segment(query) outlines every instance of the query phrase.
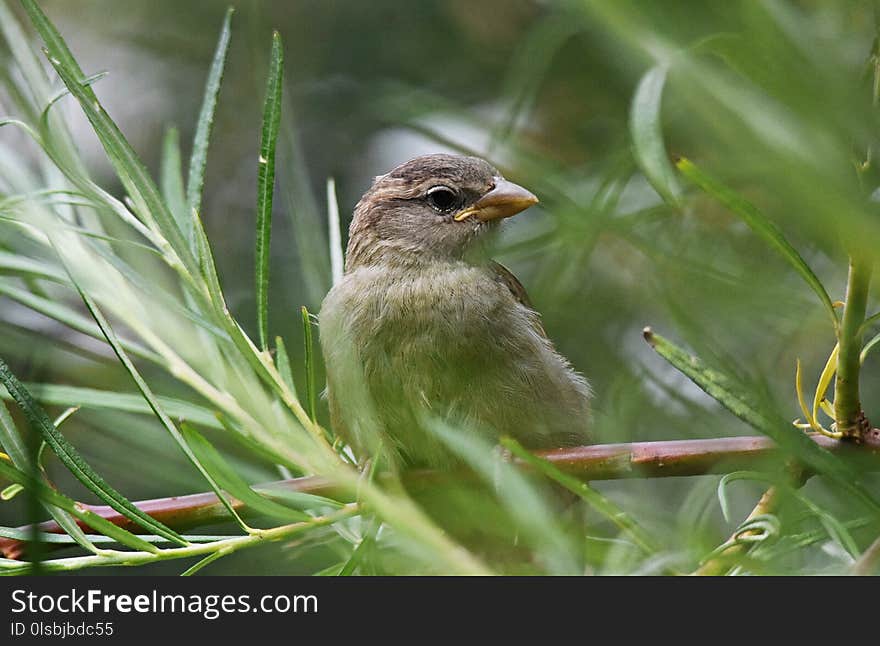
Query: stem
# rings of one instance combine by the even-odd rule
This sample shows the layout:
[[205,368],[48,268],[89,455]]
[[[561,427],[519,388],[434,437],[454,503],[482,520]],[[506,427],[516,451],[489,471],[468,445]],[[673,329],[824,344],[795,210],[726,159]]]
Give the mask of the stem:
[[164,549],[158,552],[120,552],[107,551],[103,554],[57,559],[43,565],[47,571],[65,571],[76,570],[94,566],[133,566],[165,560],[184,558],[196,556],[206,556],[218,553],[224,556],[244,548],[263,542],[280,540],[312,528],[329,525],[358,512],[359,505],[352,503],[331,514],[306,521],[285,525],[243,536],[236,536],[223,541],[199,544],[184,547]]
[[853,254],[850,261],[845,308],[841,325],[838,331],[838,340],[840,348],[838,357],[834,407],[837,429],[844,437],[860,443],[870,427],[861,406],[859,392],[860,357],[863,337],[863,325],[866,317],[868,293],[873,266],[872,261],[864,256]]

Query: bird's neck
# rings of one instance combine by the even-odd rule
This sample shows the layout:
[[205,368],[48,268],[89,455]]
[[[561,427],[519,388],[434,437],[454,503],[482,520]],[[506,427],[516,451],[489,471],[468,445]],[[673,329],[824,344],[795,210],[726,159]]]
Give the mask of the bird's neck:
[[346,273],[362,268],[380,266],[414,270],[446,264],[453,265],[467,264],[476,266],[486,264],[490,259],[490,247],[485,239],[476,239],[470,244],[455,250],[430,248],[417,244],[410,244],[405,241],[383,239],[373,236],[361,235],[350,239],[346,252]]

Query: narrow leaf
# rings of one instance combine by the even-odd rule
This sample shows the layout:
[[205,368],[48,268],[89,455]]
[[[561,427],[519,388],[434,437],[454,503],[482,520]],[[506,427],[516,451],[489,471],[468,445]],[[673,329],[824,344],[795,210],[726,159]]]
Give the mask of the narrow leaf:
[[678,207],[681,193],[681,188],[664,143],[661,120],[661,110],[662,96],[668,70],[665,65],[658,65],[649,70],[642,78],[635,92],[630,113],[630,128],[636,161],[650,183],[663,199],[673,207]]
[[632,538],[642,551],[648,554],[653,554],[659,551],[659,547],[644,531],[632,517],[590,485],[564,473],[548,461],[532,454],[512,438],[506,437],[501,439],[501,444],[518,458],[546,477],[564,487],[575,494],[594,508]]
[[200,570],[211,563],[226,555],[225,551],[221,549],[207,556],[200,560],[180,574],[180,576],[192,576]]
[[186,190],[187,217],[182,224],[182,229],[187,240],[193,241],[191,228],[192,214],[200,214],[207,155],[218,97],[223,77],[227,52],[231,34],[231,19],[234,9],[230,6],[226,12],[208,76],[206,82],[203,99],[196,127],[190,160],[188,179]]
[[[85,507],[51,488],[47,485],[29,476],[25,472],[0,461],[0,476],[22,485],[28,490],[33,491],[44,504],[51,505],[60,509],[75,517],[93,529],[113,539],[122,544],[137,550],[155,553],[158,549],[146,541],[89,510]],[[172,540],[164,532],[160,534],[165,540],[180,544],[179,540]]]
[[311,326],[311,319],[307,308],[303,305],[301,309],[304,338],[305,366],[306,370],[306,395],[308,403],[310,419],[314,422],[316,419],[316,383],[314,369],[313,346],[313,338]]
[[176,222],[162,199],[158,189],[145,167],[125,137],[101,105],[93,89],[82,81],[86,78],[60,34],[33,0],[21,0],[34,26],[46,44],[48,59],[70,92],[77,100],[102,144],[113,167],[126,190],[140,207],[140,216],[154,220],[160,233],[167,239],[176,255],[187,269],[192,270],[196,267],[195,261]]
[[124,350],[111,327],[92,299],[75,283],[86,306],[97,323],[108,342],[136,385],[153,412],[190,461],[203,476],[236,520],[244,530],[249,531],[247,527],[227,502],[220,487],[209,472],[204,467],[188,445],[185,439],[164,410],[161,405]]
[[[88,409],[102,409],[144,414],[153,414],[148,404],[140,394],[109,391],[64,385],[37,383],[26,383],[25,387],[36,400],[46,405],[76,406]],[[170,397],[158,396],[157,401],[171,417],[185,419],[201,425],[219,429],[223,426],[217,420],[214,412],[207,408],[182,400]],[[0,396],[9,397],[7,393],[0,392]]]
[[[210,471],[220,486],[252,510],[265,515],[288,522],[307,520],[311,518],[308,514],[285,506],[268,499],[253,490],[249,484],[240,477],[210,442],[209,442],[191,426],[184,424],[180,427],[188,443],[198,458]],[[233,515],[240,519],[230,503],[221,495],[221,499]]]
[[866,318],[862,324],[860,328],[860,333],[865,333],[872,326],[880,321],[880,311]]
[[190,239],[191,235],[186,233],[191,227],[191,218],[188,212],[182,173],[182,165],[178,130],[170,126],[166,131],[163,139],[162,154],[160,164],[160,187],[164,200],[185,236]]
[[730,522],[731,518],[728,501],[726,493],[727,485],[734,481],[743,480],[767,482],[769,476],[757,472],[745,471],[736,471],[724,475],[720,480],[717,489],[717,495],[723,516],[726,522]]
[[364,532],[360,541],[345,564],[334,574],[337,576],[351,576],[362,563],[365,555],[372,547],[375,543],[377,533],[382,522],[373,517],[369,521],[367,528]]
[[26,469],[30,461],[26,445],[13,420],[4,403],[0,402],[0,445],[8,456],[12,463],[22,470]]
[[771,438],[784,450],[816,471],[828,476],[843,488],[853,494],[874,511],[880,513],[880,506],[858,481],[860,477],[851,467],[817,444],[806,435],[784,420],[758,410],[750,397],[738,390],[732,382],[716,371],[709,369],[696,357],[690,355],[647,327],[644,331],[645,339],[655,351],[691,380],[705,392],[739,418],[763,434]]
[[503,461],[498,453],[482,434],[448,426],[440,420],[424,418],[423,422],[425,427],[451,451],[488,484],[493,485],[500,501],[521,529],[523,538],[539,549],[551,572],[558,574],[568,574],[577,571],[574,555],[575,548],[568,535],[563,532],[559,518],[554,515],[546,503],[542,490],[509,462]]
[[28,89],[30,107],[34,112],[47,99],[50,89],[49,80],[38,58],[34,55],[31,41],[25,33],[12,10],[4,3],[0,3],[0,31],[2,31],[4,41],[15,61],[15,66],[19,69]]
[[[29,291],[0,282],[0,293],[43,315],[63,323],[69,327],[94,338],[101,338],[100,330],[90,321],[71,308],[58,301],[49,299],[36,295]],[[161,358],[150,350],[135,342],[123,340],[122,344],[125,349],[135,355],[157,363],[162,363]]]
[[840,348],[840,344],[836,343],[822,371],[814,396],[812,408],[812,418],[818,425],[818,414],[821,404],[825,399],[825,395],[836,372]]
[[853,559],[857,559],[860,555],[860,551],[857,544],[850,533],[842,523],[834,517],[829,514],[822,513],[819,517],[820,522],[832,540],[840,545]]
[[17,483],[14,483],[4,488],[0,493],[0,500],[5,501],[9,501],[13,499],[17,494],[24,490],[23,486]]
[[342,279],[344,268],[343,251],[341,239],[339,207],[336,192],[335,180],[328,177],[327,184],[328,218],[329,236],[329,247],[331,266],[332,284],[335,285]]
[[6,363],[0,358],[0,380],[25,415],[31,425],[77,479],[115,510],[154,533],[163,536],[172,542],[182,545],[187,544],[178,534],[139,509],[113,488],[98,474],[91,468],[68,440],[56,429],[43,409],[33,399],[30,394],[12,373]]
[[276,336],[276,362],[279,374],[293,395],[296,396],[296,390],[289,357],[282,337]]
[[[29,455],[23,439],[15,425],[4,403],[0,401],[0,445],[4,448],[13,464],[19,469],[26,472],[33,467],[33,462]],[[48,511],[61,528],[65,530],[72,539],[85,549],[94,552],[98,551],[68,513],[59,508],[49,506]]]
[[708,194],[720,202],[746,223],[759,237],[786,260],[805,281],[819,298],[831,318],[835,329],[838,325],[837,313],[827,292],[821,282],[796,250],[784,237],[779,228],[757,208],[734,191],[706,173],[687,159],[681,158],[676,165],[684,176]]
[[257,229],[256,248],[256,268],[257,314],[261,349],[265,351],[268,347],[268,292],[271,227],[275,171],[275,152],[280,123],[283,73],[283,53],[280,35],[274,31],[261,134],[260,154],[258,162]]
[[860,363],[864,363],[868,355],[876,345],[880,344],[880,332],[866,343],[860,354]]

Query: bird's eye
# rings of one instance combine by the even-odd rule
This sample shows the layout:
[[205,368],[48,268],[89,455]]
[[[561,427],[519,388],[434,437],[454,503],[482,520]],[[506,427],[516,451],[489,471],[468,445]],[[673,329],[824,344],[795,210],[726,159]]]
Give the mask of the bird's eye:
[[458,193],[452,189],[448,187],[440,185],[441,186],[435,186],[429,189],[426,194],[426,200],[431,207],[440,212],[450,212],[459,206],[460,199]]

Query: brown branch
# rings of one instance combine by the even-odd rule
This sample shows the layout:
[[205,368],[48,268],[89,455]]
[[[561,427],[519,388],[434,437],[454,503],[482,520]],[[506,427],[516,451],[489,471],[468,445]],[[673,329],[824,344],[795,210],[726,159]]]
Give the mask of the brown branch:
[[[788,456],[780,451],[770,439],[763,437],[732,437],[726,438],[628,443],[581,446],[536,452],[562,470],[586,481],[631,478],[690,476],[732,472],[738,470],[783,467]],[[229,520],[228,513],[214,493],[200,493],[138,502],[137,506],[156,519],[177,530]],[[845,454],[868,469],[880,469],[880,438],[877,433],[870,433],[863,444],[858,446],[816,434],[808,435],[818,444],[838,454]],[[254,488],[270,496],[273,492],[296,491],[338,498],[347,495],[323,477],[312,476],[272,482]],[[406,485],[413,490],[424,489],[451,477],[460,478],[462,474],[431,471],[414,471],[406,475]],[[139,532],[144,530],[108,506],[86,505],[91,511],[130,531]],[[7,558],[17,558],[21,555],[22,541],[15,539],[0,539],[0,553]],[[64,533],[53,520],[38,524],[42,532]],[[247,513],[242,502],[233,499],[233,506]]]

